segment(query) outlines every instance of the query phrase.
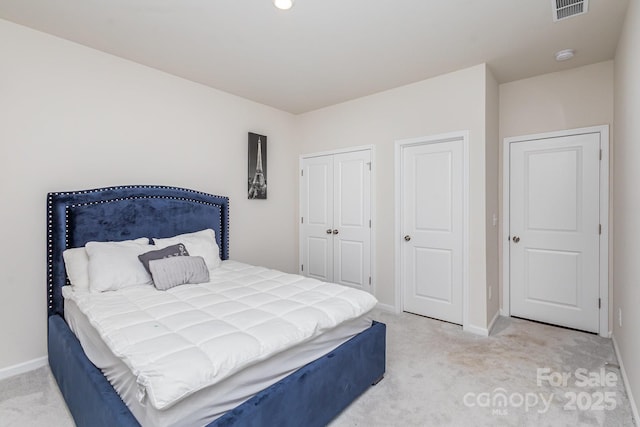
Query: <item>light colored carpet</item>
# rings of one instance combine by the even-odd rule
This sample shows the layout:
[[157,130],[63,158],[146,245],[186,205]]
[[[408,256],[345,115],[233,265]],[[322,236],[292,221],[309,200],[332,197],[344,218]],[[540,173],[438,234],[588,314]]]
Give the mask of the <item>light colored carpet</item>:
[[[387,372],[384,379],[355,402],[332,423],[330,427],[376,426],[634,426],[631,411],[619,369],[604,366],[605,362],[616,362],[611,341],[593,335],[512,318],[499,318],[491,337],[480,337],[463,332],[458,326],[409,314],[396,315],[377,311],[375,318],[387,324]],[[0,381],[0,426],[74,426],[48,367]],[[552,380],[563,374],[567,376],[566,385],[552,385],[542,376],[538,385],[537,376],[539,368],[546,369]],[[582,378],[590,375],[591,385],[583,384]]]
[[45,367],[0,381],[0,427],[37,427],[41,426],[56,427],[66,427],[75,425],[67,408],[55,380],[48,367]]
[[[463,332],[459,326],[405,313],[399,316],[387,313],[378,313],[377,318],[387,324],[387,372],[384,379],[355,402],[332,423],[331,427],[364,426],[634,426],[631,410],[619,370],[606,368],[616,379],[614,387],[583,386],[582,371],[575,375],[577,369],[585,369],[587,373],[599,373],[605,362],[616,362],[611,340],[594,335],[513,318],[499,318],[490,337],[481,337]],[[539,387],[537,379],[538,369],[549,368],[549,374],[571,374],[564,386],[553,387],[543,377]],[[608,391],[608,405],[600,410],[591,405]],[[580,407],[571,405],[572,392],[580,402]],[[541,399],[551,402],[547,410]]]

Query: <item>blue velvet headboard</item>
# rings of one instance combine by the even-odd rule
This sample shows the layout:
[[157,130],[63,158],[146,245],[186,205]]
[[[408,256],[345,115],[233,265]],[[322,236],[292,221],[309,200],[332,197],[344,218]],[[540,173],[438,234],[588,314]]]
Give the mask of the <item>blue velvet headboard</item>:
[[68,283],[62,254],[65,249],[84,246],[88,241],[116,241],[132,239],[141,237],[160,238],[211,228],[215,231],[221,259],[226,260],[229,255],[229,198],[181,188],[161,186],[121,186],[79,191],[49,193],[47,207],[47,249],[48,315],[58,314],[63,315],[63,299],[60,288]]

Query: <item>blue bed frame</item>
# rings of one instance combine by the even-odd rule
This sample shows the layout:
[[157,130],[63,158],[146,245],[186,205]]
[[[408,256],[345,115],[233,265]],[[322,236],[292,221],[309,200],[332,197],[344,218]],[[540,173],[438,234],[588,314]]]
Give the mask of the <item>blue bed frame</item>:
[[[47,202],[48,339],[48,354],[50,367],[73,417],[77,425],[94,427],[139,426],[138,422],[99,369],[90,362],[77,339],[64,320],[64,302],[60,288],[68,283],[62,255],[64,249],[83,246],[89,241],[115,241],[146,237],[164,237],[211,228],[215,230],[222,260],[229,258],[229,198],[181,188],[161,186],[122,186],[80,191],[49,193]],[[261,392],[208,425],[208,427],[239,426],[263,427],[272,426],[323,426],[329,422],[369,387],[382,379],[385,370],[386,326],[375,321],[371,327],[324,356],[314,361]]]

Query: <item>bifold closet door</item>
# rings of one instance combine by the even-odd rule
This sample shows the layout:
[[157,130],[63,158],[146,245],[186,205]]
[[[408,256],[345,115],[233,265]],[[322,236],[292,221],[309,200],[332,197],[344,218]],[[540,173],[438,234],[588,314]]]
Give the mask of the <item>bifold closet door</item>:
[[371,287],[371,150],[363,150],[302,159],[303,167],[301,173],[301,236],[302,254],[301,273],[321,280],[342,284],[370,291]]
[[359,151],[334,155],[334,199],[333,244],[334,274],[333,281],[337,283],[355,287],[365,290],[370,290],[371,236],[370,220],[371,216],[370,195],[370,151]]
[[324,281],[333,282],[333,218],[334,214],[333,191],[333,159],[330,155],[310,158],[304,160],[301,175],[301,225],[300,229],[302,250],[301,274]]

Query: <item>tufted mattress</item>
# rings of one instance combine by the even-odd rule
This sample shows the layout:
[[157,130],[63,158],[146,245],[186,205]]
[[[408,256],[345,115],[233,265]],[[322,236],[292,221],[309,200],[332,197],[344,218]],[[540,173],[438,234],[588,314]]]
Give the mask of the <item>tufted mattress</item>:
[[160,292],[149,286],[131,287],[112,292],[94,293],[75,291],[69,287],[62,289],[65,300],[65,318],[80,341],[89,359],[101,369],[142,425],[166,426],[181,425],[204,425],[290,373],[330,351],[371,325],[368,313],[376,303],[375,298],[365,292],[300,276],[226,260],[219,268],[211,272],[210,283],[180,286]]

